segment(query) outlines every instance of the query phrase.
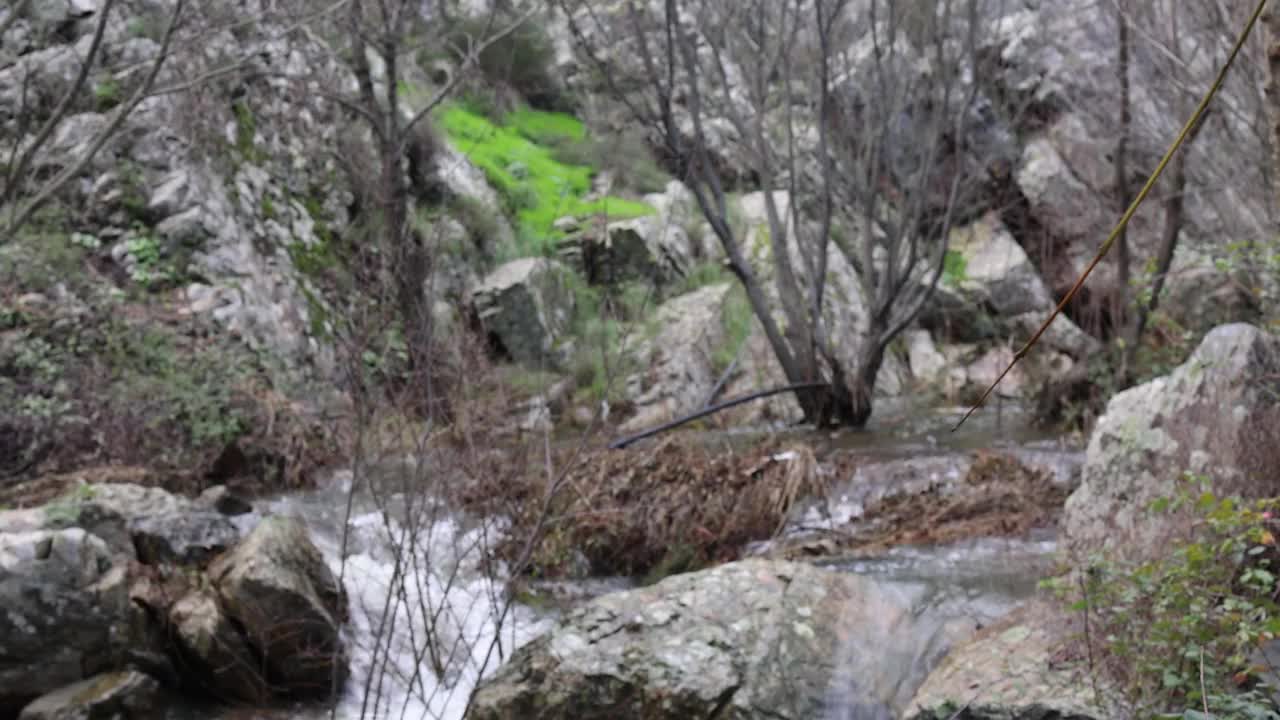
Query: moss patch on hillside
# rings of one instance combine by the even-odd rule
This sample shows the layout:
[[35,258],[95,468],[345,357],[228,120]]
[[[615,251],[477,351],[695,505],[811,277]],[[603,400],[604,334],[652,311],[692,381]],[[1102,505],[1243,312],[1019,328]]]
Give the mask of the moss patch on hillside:
[[463,107],[454,105],[443,109],[438,118],[439,125],[451,143],[485,173],[487,178],[503,197],[518,226],[517,255],[549,255],[562,235],[552,225],[561,217],[603,217],[613,220],[632,218],[654,213],[654,209],[647,204],[616,197],[587,199],[595,170],[589,166],[568,164],[557,158],[556,147],[587,141],[586,130],[578,120],[566,114],[524,110],[508,114],[501,125]]

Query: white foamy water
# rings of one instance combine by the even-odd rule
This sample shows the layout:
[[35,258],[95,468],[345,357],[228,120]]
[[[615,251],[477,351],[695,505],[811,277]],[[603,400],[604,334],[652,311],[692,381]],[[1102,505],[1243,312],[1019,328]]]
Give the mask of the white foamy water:
[[[350,620],[345,632],[352,670],[335,715],[344,719],[426,719],[461,720],[471,691],[485,674],[491,673],[517,648],[547,628],[551,620],[515,603],[504,611],[503,567],[486,569],[486,552],[502,529],[493,523],[464,527],[457,517],[435,506],[404,510],[403,498],[389,497],[382,506],[400,509],[384,513],[373,509],[369,498],[358,499],[349,521],[345,565],[342,561],[342,522],[352,475],[339,472],[324,488],[281,498],[263,507],[269,513],[303,518],[336,578],[340,573],[348,595]],[[331,717],[328,707],[316,707],[289,714],[300,720]]]

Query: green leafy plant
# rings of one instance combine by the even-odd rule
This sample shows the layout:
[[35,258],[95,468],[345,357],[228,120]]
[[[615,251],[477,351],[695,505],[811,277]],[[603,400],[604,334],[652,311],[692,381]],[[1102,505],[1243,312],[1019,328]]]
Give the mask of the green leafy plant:
[[1205,707],[1216,718],[1277,718],[1262,694],[1250,693],[1260,669],[1251,664],[1258,644],[1280,636],[1280,608],[1276,604],[1280,499],[1245,502],[1233,497],[1219,497],[1209,490],[1207,480],[1189,476],[1176,495],[1158,500],[1148,509],[1152,514],[1176,513],[1191,520],[1192,533],[1160,559],[1142,563],[1122,563],[1099,557],[1093,558],[1078,585],[1064,579],[1048,582],[1087,622],[1090,655],[1099,654],[1098,671],[1107,676],[1109,686],[1119,688],[1141,717],[1203,717]]
[[134,262],[129,270],[130,278],[145,288],[151,289],[164,284],[171,283],[177,279],[178,274],[172,264],[166,260],[161,243],[157,237],[140,224],[136,224],[124,241],[126,249]]

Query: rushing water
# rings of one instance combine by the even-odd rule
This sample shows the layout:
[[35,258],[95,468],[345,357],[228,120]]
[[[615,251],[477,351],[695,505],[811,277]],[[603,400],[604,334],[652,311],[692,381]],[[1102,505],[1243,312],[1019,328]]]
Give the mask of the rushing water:
[[[345,563],[342,531],[352,479],[350,472],[339,472],[314,489],[264,502],[259,512],[298,517],[305,521],[334,574],[343,576],[350,608],[350,620],[346,630],[352,672],[336,710],[337,718],[436,718],[455,720],[462,718],[469,694],[484,672],[491,672],[512,650],[546,629],[551,619],[517,604],[505,609],[500,568],[484,568],[485,547],[502,528],[492,524],[464,524],[458,517],[433,506],[410,505],[406,497],[383,495],[378,503],[366,492],[355,493],[347,531]],[[329,708],[298,707],[282,716],[299,720],[330,718]],[[252,524],[257,518],[249,515],[242,522]]]
[[[335,714],[340,718],[461,718],[470,692],[485,673],[492,672],[512,650],[551,626],[554,612],[514,604],[504,609],[501,568],[484,567],[485,547],[501,529],[494,524],[467,524],[440,506],[422,505],[390,492],[377,503],[367,491],[355,494],[342,558],[343,528],[352,476],[343,471],[315,489],[264,502],[259,512],[303,517],[335,574],[341,573],[349,595],[352,616],[346,631],[353,670]],[[894,549],[880,557],[825,561],[842,571],[873,576],[900,593],[907,608],[932,620],[932,633],[902,641],[939,644],[912,667],[894,668],[903,703],[946,651],[947,628],[962,625],[965,633],[999,618],[1033,593],[1055,549],[1051,533],[1020,539],[981,539],[943,547]],[[948,433],[958,411],[915,413],[908,423],[890,412],[879,415],[871,432],[797,436],[823,452],[847,452],[868,458],[855,476],[837,485],[834,503],[823,520],[856,521],[868,496],[957,475],[957,458],[973,448],[1000,446],[1069,480],[1079,467],[1079,452],[1025,428],[1016,412],[983,415],[959,434]],[[843,700],[833,702],[829,720],[868,720],[888,717],[884,706],[864,707]],[[559,591],[579,599],[627,587],[626,581],[605,580],[568,584]],[[285,713],[283,717],[300,720],[330,716],[328,708],[302,707]],[[815,520],[801,513],[791,523],[798,527]]]

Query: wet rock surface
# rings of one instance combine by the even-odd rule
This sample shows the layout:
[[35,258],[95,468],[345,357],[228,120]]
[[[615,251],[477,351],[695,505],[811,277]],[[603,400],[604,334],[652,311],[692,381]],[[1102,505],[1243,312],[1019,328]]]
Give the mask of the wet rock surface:
[[346,596],[308,536],[305,526],[296,520],[275,517],[263,520],[243,541],[209,567],[209,577],[217,587],[220,604],[244,634],[247,643],[256,651],[275,690],[289,694],[326,697],[345,680],[347,660],[339,628],[346,618]]
[[140,672],[130,670],[101,674],[67,686],[42,696],[24,708],[19,716],[19,720],[148,720],[161,716],[163,699],[159,684],[156,680]]
[[481,720],[505,718],[672,718],[705,717],[778,719],[823,717],[829,709],[861,707],[859,717],[890,717],[895,708],[904,707],[912,689],[902,668],[932,665],[954,640],[972,631],[972,625],[921,622],[911,611],[919,595],[870,580],[799,564],[753,560],[727,564],[708,571],[671,577],[652,587],[604,596],[568,613],[552,631],[523,648],[479,689],[471,717]]

